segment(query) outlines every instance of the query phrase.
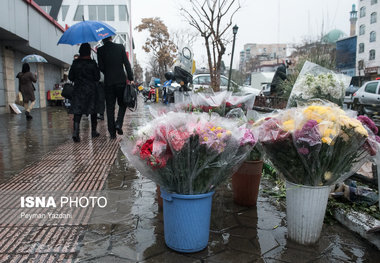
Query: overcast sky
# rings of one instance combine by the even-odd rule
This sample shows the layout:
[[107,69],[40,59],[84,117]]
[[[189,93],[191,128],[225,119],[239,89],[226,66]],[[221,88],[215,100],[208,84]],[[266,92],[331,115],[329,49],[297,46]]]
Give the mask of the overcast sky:
[[[349,14],[353,4],[357,4],[357,0],[352,1],[350,0],[241,0],[242,7],[234,17],[233,23],[238,25],[239,29],[236,38],[236,43],[233,64],[234,69],[238,66],[238,59],[239,53],[243,48],[244,44],[249,43],[300,43],[305,39],[311,38],[314,39],[321,35],[322,30],[325,33],[333,29],[340,29],[348,35],[350,27]],[[192,29],[181,15],[179,10],[180,6],[189,0],[132,0],[132,26],[133,28],[140,23],[142,18],[149,17],[160,17],[167,26],[170,32],[176,31],[182,29]],[[148,62],[148,55],[141,49],[148,34],[140,33],[133,29],[133,36],[135,44],[135,53],[140,64],[145,68]],[[197,43],[193,46],[197,67],[205,66],[206,55],[202,40],[199,36]],[[227,51],[223,58],[228,67],[230,62],[230,54],[232,50],[232,43],[227,46]]]

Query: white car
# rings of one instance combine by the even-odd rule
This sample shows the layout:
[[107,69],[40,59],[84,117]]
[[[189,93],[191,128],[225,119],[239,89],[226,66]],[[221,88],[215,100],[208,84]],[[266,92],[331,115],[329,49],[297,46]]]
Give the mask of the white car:
[[[193,78],[192,90],[195,91],[196,91],[200,88],[204,88],[206,89],[210,87],[211,83],[211,81],[210,74],[198,74],[200,75],[195,75]],[[228,84],[228,78],[224,76],[221,76],[220,90],[223,91],[223,90],[227,90]],[[235,82],[231,81],[230,88],[231,90],[236,87],[238,87],[238,86]]]

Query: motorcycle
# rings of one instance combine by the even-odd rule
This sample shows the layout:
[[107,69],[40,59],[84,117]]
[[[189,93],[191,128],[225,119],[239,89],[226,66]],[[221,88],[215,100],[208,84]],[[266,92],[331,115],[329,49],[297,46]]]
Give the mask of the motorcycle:
[[149,99],[151,102],[155,102],[156,100],[156,89],[159,88],[160,88],[160,80],[159,78],[155,78],[153,77],[150,82],[149,85],[149,90],[144,90],[143,93],[144,99],[146,103]]
[[174,67],[174,72],[169,72],[165,73],[165,77],[167,81],[164,83],[162,91],[163,91],[163,103],[165,104],[183,101],[185,96],[189,95],[188,93],[189,89],[188,85],[192,83],[192,75],[186,71],[179,67]]
[[141,92],[143,92],[144,101],[147,102],[149,99],[151,102],[155,102],[156,98],[156,87],[155,87],[151,85],[150,85],[148,90],[146,89],[145,89]]

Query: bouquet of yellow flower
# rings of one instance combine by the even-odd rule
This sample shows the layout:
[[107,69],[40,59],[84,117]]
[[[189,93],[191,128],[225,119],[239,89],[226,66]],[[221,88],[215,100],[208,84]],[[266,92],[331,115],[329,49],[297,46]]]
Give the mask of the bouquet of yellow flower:
[[313,105],[284,110],[274,117],[265,119],[259,122],[259,140],[265,152],[275,166],[285,177],[288,181],[298,184],[313,186],[331,185],[339,179],[344,180],[360,168],[370,155],[376,154],[377,148],[376,137],[373,133],[376,127],[371,120],[360,115],[358,119],[351,117],[345,112],[334,104],[325,105],[311,104]]

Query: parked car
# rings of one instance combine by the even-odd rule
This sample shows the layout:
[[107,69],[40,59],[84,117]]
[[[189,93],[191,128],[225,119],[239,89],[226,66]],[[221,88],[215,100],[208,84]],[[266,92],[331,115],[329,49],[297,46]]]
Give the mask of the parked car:
[[354,93],[358,91],[359,89],[359,87],[351,85],[345,90],[345,94],[344,103],[352,103],[353,101],[353,97]]
[[[206,89],[210,87],[211,83],[211,81],[210,74],[198,74],[200,75],[195,75],[193,78],[193,83],[191,86],[193,91],[197,91],[199,88],[203,88]],[[228,84],[228,78],[222,75],[221,77],[220,88],[221,91],[227,90]],[[239,87],[235,82],[231,80],[230,89],[232,90],[238,88],[240,88]]]
[[371,81],[367,82],[361,87],[353,94],[353,105],[354,109],[358,110],[359,114],[364,114],[373,115],[377,112],[379,112],[380,106],[380,80],[374,80],[376,81]]

